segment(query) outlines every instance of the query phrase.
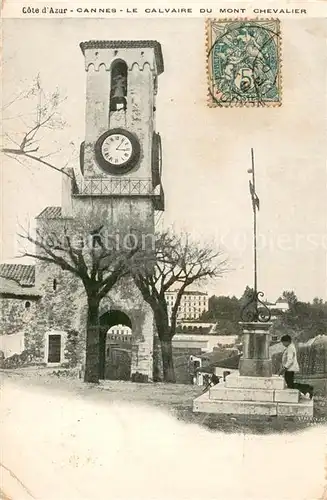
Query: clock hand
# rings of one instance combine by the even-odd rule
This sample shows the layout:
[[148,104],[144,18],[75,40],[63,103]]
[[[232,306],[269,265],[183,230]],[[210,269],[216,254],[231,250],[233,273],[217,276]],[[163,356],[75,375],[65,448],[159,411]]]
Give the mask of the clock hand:
[[120,147],[124,141],[124,140],[123,138],[121,142],[116,148],[116,150],[120,150]]

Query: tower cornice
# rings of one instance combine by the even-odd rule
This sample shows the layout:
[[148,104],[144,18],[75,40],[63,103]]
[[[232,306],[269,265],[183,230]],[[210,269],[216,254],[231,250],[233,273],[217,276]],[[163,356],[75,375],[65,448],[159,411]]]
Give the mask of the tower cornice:
[[137,48],[143,49],[149,48],[153,48],[154,50],[155,57],[158,74],[163,73],[164,69],[163,57],[162,53],[161,44],[154,40],[91,40],[89,41],[81,42],[80,45],[83,55],[85,55],[85,50],[90,49],[114,49]]

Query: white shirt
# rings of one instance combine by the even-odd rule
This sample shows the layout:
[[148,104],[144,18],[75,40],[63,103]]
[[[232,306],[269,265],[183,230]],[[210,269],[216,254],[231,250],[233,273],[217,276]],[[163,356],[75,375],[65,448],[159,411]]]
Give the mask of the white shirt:
[[297,356],[296,349],[293,343],[292,343],[287,347],[286,347],[283,353],[282,360],[282,366],[288,371],[299,372],[299,365],[297,360]]

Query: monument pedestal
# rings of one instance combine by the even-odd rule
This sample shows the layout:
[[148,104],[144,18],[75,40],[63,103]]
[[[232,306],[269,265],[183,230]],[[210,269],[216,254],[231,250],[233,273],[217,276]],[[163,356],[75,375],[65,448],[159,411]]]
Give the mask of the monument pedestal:
[[232,374],[226,377],[226,382],[218,384],[205,393],[200,396],[193,401],[193,412],[229,414],[283,416],[304,416],[312,418],[313,414],[313,401],[300,398],[299,391],[295,389],[289,389],[285,387],[285,383],[283,377],[276,376],[268,377],[255,377],[241,376],[236,374]]
[[214,386],[210,390],[194,400],[193,405],[193,412],[229,414],[255,415],[313,417],[313,401],[301,398],[298,390],[287,388],[283,377],[272,375],[272,364],[269,354],[270,337],[269,330],[271,323],[243,323],[244,332],[243,341],[243,356],[240,361],[239,368],[239,374],[230,374],[224,383],[220,383]]
[[243,356],[240,360],[239,369],[241,375],[247,376],[268,377],[272,377],[272,362],[269,355],[269,349],[271,336],[270,335],[269,330],[272,324],[271,323],[248,322],[242,323],[243,329],[243,335],[242,339],[243,349]]

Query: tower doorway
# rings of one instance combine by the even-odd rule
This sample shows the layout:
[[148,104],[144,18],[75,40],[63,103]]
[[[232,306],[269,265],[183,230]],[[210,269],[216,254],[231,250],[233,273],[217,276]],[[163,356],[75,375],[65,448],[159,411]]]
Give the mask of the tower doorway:
[[100,361],[99,365],[100,369],[99,378],[113,380],[129,380],[131,375],[132,332],[132,324],[130,319],[124,312],[117,310],[113,310],[103,314],[100,318]]

